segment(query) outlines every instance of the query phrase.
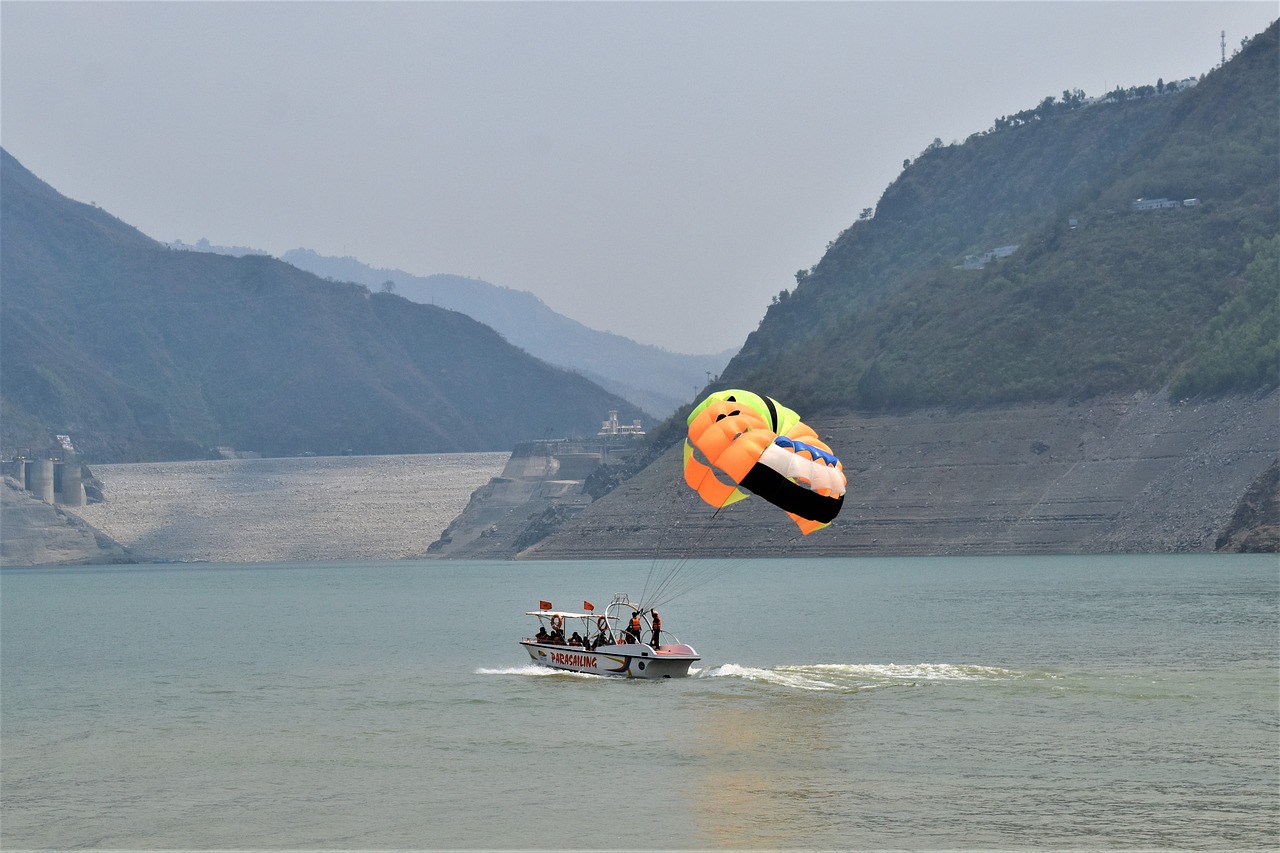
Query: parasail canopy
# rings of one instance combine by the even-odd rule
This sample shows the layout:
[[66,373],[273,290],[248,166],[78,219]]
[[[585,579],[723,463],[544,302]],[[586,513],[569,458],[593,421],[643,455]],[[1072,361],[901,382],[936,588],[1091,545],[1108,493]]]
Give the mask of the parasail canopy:
[[687,438],[684,447],[684,474],[686,483],[713,507],[724,507],[747,497],[748,491],[785,510],[805,535],[828,525],[839,514],[847,484],[839,458],[795,412],[770,398],[740,389],[731,389],[710,394],[689,414]]

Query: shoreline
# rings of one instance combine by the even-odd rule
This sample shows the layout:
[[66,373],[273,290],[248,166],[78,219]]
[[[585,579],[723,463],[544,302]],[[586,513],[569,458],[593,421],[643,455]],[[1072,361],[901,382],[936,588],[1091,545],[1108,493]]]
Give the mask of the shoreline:
[[79,507],[53,507],[17,492],[24,513],[12,512],[6,500],[2,537],[8,542],[37,538],[40,532],[54,540],[46,547],[29,547],[4,556],[3,565],[63,565],[92,562],[99,550],[90,538],[78,537],[78,549],[55,544],[65,538],[59,529],[70,518],[116,544],[122,558],[108,562],[165,563],[238,563],[353,560],[390,560],[418,558],[466,504],[473,490],[500,472],[509,454],[496,452],[402,456],[280,458],[93,465],[93,471],[102,483],[106,501]]
[[682,482],[678,446],[597,500],[586,493],[584,461],[569,453],[554,472],[541,454],[498,453],[407,456],[286,458],[93,465],[107,501],[78,508],[49,506],[9,486],[0,520],[0,565],[13,566],[133,563],[239,563],[356,560],[578,560],[718,557],[975,556],[1112,553],[1210,553],[1218,549],[1275,553],[1279,525],[1274,466],[1280,451],[1280,392],[1272,392],[1176,404],[1149,393],[958,412],[936,410],[894,415],[816,417],[812,423],[841,455],[851,484],[843,512],[831,527],[806,537],[784,516],[759,499],[744,501],[714,515]]

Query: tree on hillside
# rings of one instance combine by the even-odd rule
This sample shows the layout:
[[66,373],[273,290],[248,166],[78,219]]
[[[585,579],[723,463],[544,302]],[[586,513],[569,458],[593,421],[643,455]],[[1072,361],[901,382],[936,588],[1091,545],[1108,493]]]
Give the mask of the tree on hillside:
[[1173,395],[1179,397],[1201,394],[1213,394],[1262,387],[1274,387],[1280,383],[1280,303],[1275,295],[1280,292],[1280,235],[1265,241],[1257,241],[1250,246],[1257,252],[1244,274],[1245,286],[1242,292],[1224,304],[1214,319],[1196,341],[1196,354],[1189,369],[1177,381],[1172,390]]

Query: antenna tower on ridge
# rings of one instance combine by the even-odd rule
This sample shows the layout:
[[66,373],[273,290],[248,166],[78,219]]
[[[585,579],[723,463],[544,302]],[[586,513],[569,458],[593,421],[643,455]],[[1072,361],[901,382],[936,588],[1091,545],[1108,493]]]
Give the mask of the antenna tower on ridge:
[[1220,44],[1221,50],[1221,65],[1225,65],[1226,58],[1225,51],[1225,30],[1221,30],[1221,40]]

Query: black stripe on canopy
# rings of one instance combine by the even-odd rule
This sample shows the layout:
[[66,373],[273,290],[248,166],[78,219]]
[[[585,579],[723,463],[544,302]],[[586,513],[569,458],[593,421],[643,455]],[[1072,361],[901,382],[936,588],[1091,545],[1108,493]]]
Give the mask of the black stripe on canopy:
[[844,494],[836,498],[822,495],[785,477],[766,465],[757,463],[748,472],[739,485],[784,510],[804,518],[822,523],[829,523],[837,517],[843,504]]

